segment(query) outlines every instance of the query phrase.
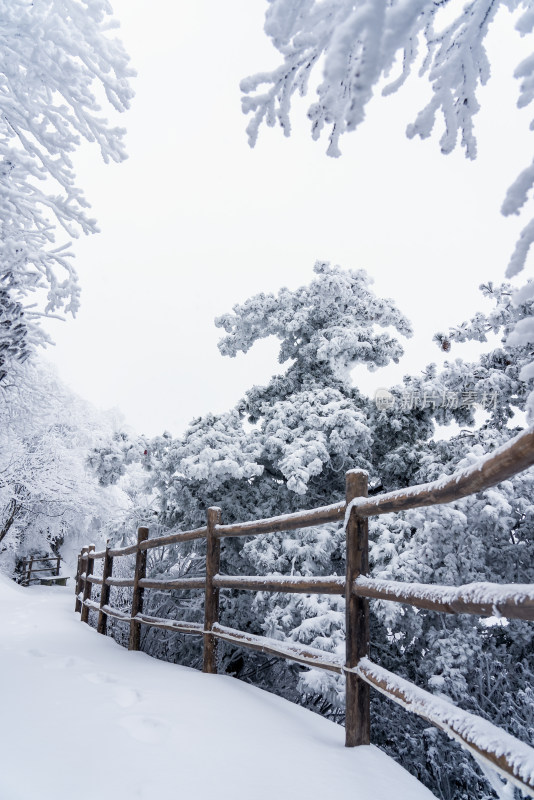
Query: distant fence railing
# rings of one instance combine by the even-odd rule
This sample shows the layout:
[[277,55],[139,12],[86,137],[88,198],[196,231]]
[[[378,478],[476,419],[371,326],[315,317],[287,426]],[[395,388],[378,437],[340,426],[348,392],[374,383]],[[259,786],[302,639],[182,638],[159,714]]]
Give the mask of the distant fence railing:
[[[52,577],[60,578],[60,571],[61,557],[52,556],[42,557],[31,556],[22,560],[19,570],[21,576],[20,583],[25,586],[29,586],[32,580],[41,580],[43,573],[52,573]],[[40,567],[34,566],[37,564],[42,564],[49,561],[49,566]],[[37,574],[41,574],[41,578],[37,577]]]
[[[353,469],[346,474],[346,499],[328,506],[275,517],[229,525],[222,524],[220,508],[208,508],[206,527],[149,539],[149,528],[139,527],[136,545],[95,552],[94,544],[81,549],[76,578],[76,610],[81,612],[81,621],[88,622],[90,609],[98,613],[97,631],[105,635],[108,616],[129,623],[129,650],[139,650],[141,625],[203,637],[203,672],[216,673],[217,639],[343,675],[346,679],[346,747],[370,744],[370,687],[448,733],[472,754],[530,796],[534,798],[534,750],[496,726],[436,696],[372,662],[369,657],[369,597],[451,614],[495,615],[524,620],[534,620],[534,585],[475,583],[457,587],[379,580],[368,576],[368,520],[370,516],[450,502],[487,489],[534,464],[534,427],[469,467],[443,479],[367,498],[367,473]],[[290,641],[281,641],[251,634],[219,624],[219,593],[221,589],[312,594],[334,594],[346,597],[346,659]],[[346,540],[346,577],[232,576],[219,574],[221,540],[227,537],[250,536],[305,528],[345,520]],[[147,550],[197,539],[206,539],[206,578],[151,579],[146,577]],[[149,590],[204,590],[204,624],[154,617],[143,613],[144,591]],[[133,588],[130,614],[109,606],[111,586]],[[113,559],[135,554],[135,570],[132,578],[113,578]],[[103,558],[102,578],[93,575],[94,563]],[[91,599],[92,585],[101,586],[100,602]]]

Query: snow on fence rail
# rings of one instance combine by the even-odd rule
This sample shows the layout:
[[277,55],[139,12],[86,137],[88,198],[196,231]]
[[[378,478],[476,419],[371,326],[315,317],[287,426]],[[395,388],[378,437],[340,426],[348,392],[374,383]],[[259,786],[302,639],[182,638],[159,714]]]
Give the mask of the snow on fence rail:
[[[108,616],[130,625],[129,650],[139,650],[141,625],[204,637],[203,671],[216,674],[217,639],[346,676],[346,747],[370,743],[370,714],[369,691],[371,686],[408,710],[441,728],[479,759],[534,798],[534,749],[481,718],[466,712],[373,663],[369,658],[369,597],[409,604],[417,607],[451,614],[496,615],[534,621],[534,585],[477,583],[456,587],[379,580],[368,577],[368,516],[451,502],[495,485],[534,464],[534,428],[531,428],[469,467],[434,482],[367,498],[367,473],[354,469],[346,474],[346,500],[327,506],[276,517],[223,526],[220,508],[208,508],[206,527],[150,539],[148,528],[140,527],[135,545],[95,552],[94,544],[81,549],[76,578],[76,609],[87,623],[90,609],[98,613],[97,632],[106,635]],[[218,624],[220,589],[345,595],[346,601],[346,659],[320,650],[251,634]],[[346,534],[346,575],[321,577],[281,576],[226,576],[219,573],[221,540],[226,537],[248,536],[315,526],[344,519]],[[146,577],[147,549],[201,538],[206,539],[206,578],[152,579]],[[204,590],[204,624],[154,617],[143,613],[144,591],[149,590]],[[133,587],[131,613],[112,608],[109,603],[111,586]],[[136,554],[134,578],[112,578],[114,558]],[[93,575],[94,561],[103,559],[102,578]],[[90,598],[94,584],[101,586],[99,603]]]

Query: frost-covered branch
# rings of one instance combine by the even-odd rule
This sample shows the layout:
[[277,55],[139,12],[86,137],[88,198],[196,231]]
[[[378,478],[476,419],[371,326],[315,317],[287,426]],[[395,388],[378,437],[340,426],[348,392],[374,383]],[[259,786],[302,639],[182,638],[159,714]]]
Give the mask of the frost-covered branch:
[[[126,157],[122,129],[111,127],[101,115],[99,95],[105,96],[113,109],[120,112],[128,108],[132,95],[128,80],[133,73],[121,43],[109,35],[111,7],[105,0],[53,0],[37,3],[26,0],[0,0],[0,242],[0,313],[7,317],[0,336],[0,381],[14,361],[24,359],[37,345],[46,341],[37,317],[26,313],[28,296],[41,289],[46,291],[45,315],[61,309],[74,315],[79,307],[79,289],[68,246],[54,247],[55,227],[58,223],[70,237],[96,232],[96,221],[87,216],[88,203],[77,186],[71,158],[83,139],[97,144],[105,161],[121,161]],[[18,315],[18,329],[12,323],[12,308]]]
[[[452,2],[437,3],[433,0],[331,0],[299,2],[292,0],[272,0],[266,14],[265,31],[284,58],[284,64],[270,73],[260,73],[241,81],[243,112],[254,114],[247,130],[250,144],[254,146],[261,122],[273,125],[278,121],[287,136],[290,131],[289,114],[292,95],[297,91],[303,96],[307,91],[310,74],[318,62],[322,63],[323,80],[317,88],[318,99],[308,110],[313,138],[318,138],[326,124],[330,127],[328,154],[335,157],[340,156],[339,139],[343,133],[354,130],[365,118],[365,109],[378,85],[401,62],[401,72],[382,89],[384,96],[393,93],[404,83],[414,67],[421,42],[426,50],[420,74],[427,74],[433,91],[431,100],[408,128],[408,135],[427,137],[433,128],[437,112],[442,111],[445,129],[440,142],[443,152],[449,152],[456,146],[459,136],[469,158],[476,156],[476,142],[473,131],[473,117],[480,108],[475,93],[489,78],[490,68],[484,42],[490,26],[500,6],[514,7],[519,4],[502,0],[471,0],[445,28],[441,28],[441,10]],[[518,69],[517,76],[524,76],[520,105],[530,102],[532,92],[528,83],[531,65],[524,62]],[[520,19],[522,34],[527,26],[526,15]],[[269,88],[262,93],[257,92],[264,85]]]

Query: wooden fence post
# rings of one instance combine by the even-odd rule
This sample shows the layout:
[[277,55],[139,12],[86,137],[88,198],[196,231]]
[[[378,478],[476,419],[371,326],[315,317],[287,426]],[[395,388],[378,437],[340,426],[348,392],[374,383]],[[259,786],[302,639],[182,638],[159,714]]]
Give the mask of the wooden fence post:
[[75,592],[76,596],[75,605],[75,612],[81,612],[82,607],[79,595],[82,591],[82,582],[81,575],[83,571],[84,565],[85,555],[88,549],[87,547],[83,547],[79,556],[78,557],[78,568],[76,577]]
[[95,544],[90,544],[85,557],[86,566],[85,573],[86,577],[84,582],[83,599],[81,611],[81,621],[87,623],[89,614],[89,607],[85,605],[85,601],[91,598],[92,584],[88,579],[90,575],[92,575],[94,567],[94,559],[89,559],[88,554],[95,551]]
[[[368,573],[368,520],[360,518],[353,509],[347,522],[346,535],[346,666],[350,668],[355,667],[361,658],[369,655],[369,599],[354,595],[352,589],[355,579]],[[370,697],[369,686],[354,673],[346,672],[346,729],[345,746],[350,747],[370,744]],[[355,497],[368,496],[368,474],[361,470],[350,470],[346,475],[346,498],[347,506]]]
[[134,619],[137,614],[142,612],[143,608],[143,598],[144,592],[143,588],[139,586],[139,580],[146,578],[147,550],[140,550],[139,544],[149,538],[149,529],[145,527],[138,528],[136,558],[131,613],[130,630],[128,650],[138,651],[140,646],[140,640],[141,624]]
[[[214,531],[215,526],[221,522],[221,509],[217,507],[212,507],[207,510],[206,569],[205,598],[205,610],[204,631],[211,631],[214,623],[218,622],[219,604],[219,589],[213,586],[213,578],[219,572],[220,560],[220,539],[215,536]],[[216,658],[217,654],[217,640],[211,633],[204,633],[203,672],[217,674]]]
[[29,585],[31,579],[31,575],[34,557],[32,556],[29,561],[29,563],[26,580],[26,584]]
[[60,565],[61,557],[58,556],[57,559],[56,576],[59,576],[60,574]]
[[103,564],[102,582],[100,600],[100,607],[97,626],[97,632],[106,636],[107,630],[107,614],[103,611],[103,607],[109,604],[110,591],[111,587],[106,582],[107,579],[112,576],[113,562],[113,557],[109,555],[110,546],[109,539],[106,544],[105,554]]

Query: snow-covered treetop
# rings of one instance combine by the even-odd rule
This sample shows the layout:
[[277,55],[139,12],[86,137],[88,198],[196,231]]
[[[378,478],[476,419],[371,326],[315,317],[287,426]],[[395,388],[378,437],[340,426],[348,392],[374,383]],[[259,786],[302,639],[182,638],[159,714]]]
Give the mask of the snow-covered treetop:
[[365,364],[371,371],[399,359],[404,352],[395,332],[409,337],[412,333],[410,324],[391,300],[377,297],[371,290],[372,279],[362,270],[346,270],[318,261],[314,268],[316,276],[310,283],[293,291],[284,288],[277,294],[259,294],[234,307],[233,313],[220,316],[215,323],[227,333],[218,344],[223,355],[235,356],[239,352],[247,352],[258,339],[274,336],[280,340],[279,362],[290,364],[285,374],[273,377],[266,387],[257,386],[248,391],[239,408],[239,412],[258,425],[258,439],[261,443],[261,460],[269,474],[283,480],[291,492],[304,495],[309,489],[309,483],[322,474],[326,466],[339,474],[354,463],[366,466],[372,437],[361,404],[366,404],[351,384],[349,371],[355,364]]
[[257,340],[273,335],[281,340],[279,359],[281,363],[292,360],[307,373],[314,373],[314,365],[320,364],[322,372],[325,368],[338,377],[344,377],[348,369],[358,363],[365,363],[370,370],[386,365],[392,360],[396,363],[404,352],[397,338],[388,332],[377,332],[376,326],[393,328],[406,337],[413,335],[410,324],[391,300],[379,298],[370,289],[372,280],[364,270],[343,270],[338,266],[331,267],[328,263],[316,262],[314,270],[318,277],[309,284],[292,291],[282,288],[277,296],[262,293],[251,298],[241,305],[234,306],[233,314],[228,313],[216,319],[215,324],[228,334],[219,341],[219,350],[225,355],[235,356],[240,351],[246,353]]

